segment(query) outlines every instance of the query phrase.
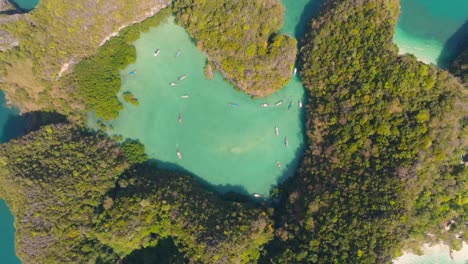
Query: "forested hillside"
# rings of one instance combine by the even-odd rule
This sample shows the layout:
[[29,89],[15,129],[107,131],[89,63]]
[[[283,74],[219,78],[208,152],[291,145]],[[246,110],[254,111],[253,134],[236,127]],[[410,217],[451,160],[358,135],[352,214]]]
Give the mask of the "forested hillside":
[[292,75],[293,67],[296,56],[296,39],[277,33],[282,26],[284,9],[279,0],[259,0],[255,1],[245,0],[236,1],[222,0],[217,1],[191,0],[176,0],[173,5],[173,9],[179,24],[184,27],[193,38],[200,49],[205,52],[210,60],[228,81],[248,94],[257,97],[269,95],[283,87],[288,82]]
[[[169,172],[156,170],[152,165],[144,164],[129,166],[143,161],[140,148],[132,142],[130,148],[126,142],[119,148],[115,143],[104,137],[72,125],[59,124],[45,127],[16,140],[0,145],[0,197],[6,200],[15,218],[17,247],[17,254],[23,263],[114,263],[140,248],[154,246],[162,239],[173,237],[181,253],[193,263],[223,263],[251,263],[258,259],[263,245],[273,237],[272,224],[265,209],[252,204],[225,201],[218,195],[204,189],[191,177]],[[131,157],[132,163],[126,161],[125,157]]]
[[[280,214],[280,228],[276,230],[278,240],[270,246],[270,260],[276,263],[389,263],[399,252],[402,241],[407,239],[414,244],[425,240],[425,231],[454,245],[461,242],[455,238],[466,218],[467,202],[465,198],[467,193],[467,168],[460,164],[460,156],[467,137],[460,121],[467,112],[466,90],[446,72],[418,62],[411,56],[399,57],[391,40],[399,9],[399,2],[395,0],[343,1],[329,1],[317,18],[312,21],[300,51],[302,80],[310,94],[307,110],[307,134],[309,146],[297,177],[291,181],[285,194],[284,214]],[[449,231],[442,232],[445,222],[451,220],[455,223]]]
[[172,237],[179,248],[192,263],[253,263],[258,259],[262,246],[273,237],[272,224],[264,210],[251,207],[246,207],[242,204],[223,201],[215,194],[207,191],[202,188],[191,178],[175,173],[163,171],[158,171],[148,166],[133,170],[118,181],[119,188],[109,194],[109,200],[104,203],[104,210],[99,217],[97,228],[98,238],[104,243],[110,246],[119,254],[124,256],[136,249],[156,245],[161,238]]
[[2,90],[6,93],[6,97],[19,106],[23,111],[46,110],[54,110],[69,115],[84,108],[80,98],[73,97],[74,89],[60,81],[61,77],[70,72],[75,64],[84,58],[95,54],[100,46],[110,37],[124,27],[134,23],[140,22],[156,13],[171,2],[167,0],[143,0],[130,2],[125,0],[111,1],[101,1],[87,0],[77,1],[41,0],[34,10],[26,14],[9,16],[0,14],[0,33],[5,32],[18,42],[16,47],[10,49],[0,53],[0,78],[2,82]]
[[16,253],[24,263],[80,263],[113,262],[119,258],[110,248],[97,241],[92,234],[95,210],[101,203],[106,192],[115,185],[117,178],[128,166],[115,143],[98,136],[89,133],[71,125],[56,125],[47,127],[5,144],[0,145],[0,198],[5,199],[15,218],[17,248]]

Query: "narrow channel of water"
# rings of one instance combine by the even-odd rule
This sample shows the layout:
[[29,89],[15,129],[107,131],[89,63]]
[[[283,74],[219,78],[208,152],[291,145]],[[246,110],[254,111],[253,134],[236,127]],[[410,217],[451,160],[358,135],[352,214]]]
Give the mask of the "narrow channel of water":
[[[12,215],[4,201],[0,198],[0,263],[13,264],[21,263],[20,262],[15,253],[15,245],[14,238],[15,230],[13,222],[14,220]],[[21,122],[21,119],[17,118],[19,113],[16,109],[7,107],[4,95],[1,91],[0,94],[0,143],[8,141],[8,140],[21,134],[25,124]]]

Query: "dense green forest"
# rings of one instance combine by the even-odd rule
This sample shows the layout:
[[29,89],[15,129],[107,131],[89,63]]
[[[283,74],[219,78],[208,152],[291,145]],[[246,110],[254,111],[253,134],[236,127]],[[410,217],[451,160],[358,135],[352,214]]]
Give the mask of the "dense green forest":
[[97,237],[105,244],[109,245],[120,255],[124,256],[139,248],[153,246],[162,238],[173,237],[175,243],[184,254],[194,263],[252,263],[260,257],[260,247],[273,237],[271,222],[263,209],[248,208],[239,203],[226,202],[219,199],[216,194],[204,190],[191,178],[175,173],[156,170],[150,166],[143,166],[122,176],[118,183],[119,188],[107,195],[113,199],[103,204],[105,210],[99,217],[97,228]]
[[[148,163],[143,163],[146,159],[140,143],[126,140],[120,147],[114,142],[103,136],[72,125],[58,124],[44,127],[19,139],[0,145],[0,197],[6,200],[15,218],[17,246],[17,254],[24,263],[115,263],[134,251],[155,246],[161,240],[172,237],[183,256],[192,263],[212,263],[213,258],[218,263],[250,263],[259,258],[262,246],[273,237],[272,223],[265,209],[253,204],[225,201],[220,196],[202,188],[193,178],[175,173],[158,170]],[[138,255],[132,255],[125,262],[138,259]]]
[[17,247],[15,252],[24,263],[97,263],[101,262],[108,263],[117,260],[118,256],[108,247],[99,242],[92,234],[96,208],[101,204],[104,196],[109,189],[113,188],[118,176],[129,166],[122,154],[113,142],[89,133],[71,125],[56,125],[47,127],[0,146],[0,197],[6,200],[15,218]]
[[[307,134],[309,146],[297,177],[285,185],[284,205],[280,207],[277,240],[269,246],[270,261],[276,263],[389,263],[398,253],[405,238],[414,244],[425,240],[426,230],[435,238],[451,243],[454,248],[462,242],[455,238],[466,220],[467,169],[460,162],[461,147],[466,145],[461,120],[466,113],[466,90],[446,72],[418,62],[411,56],[399,57],[391,40],[399,10],[399,1],[375,0],[356,2],[338,0],[327,2],[320,15],[312,21],[300,49],[302,80],[310,94],[307,110]],[[455,222],[448,232],[440,232],[449,219]]]
[[284,9],[279,0],[259,0],[255,1],[245,0],[236,1],[222,0],[217,1],[193,0],[176,0],[173,4],[173,10],[177,18],[177,22],[184,27],[196,42],[198,48],[205,52],[209,59],[227,80],[247,94],[258,97],[269,95],[283,87],[291,78],[297,50],[297,44],[294,38],[277,33],[282,26]]

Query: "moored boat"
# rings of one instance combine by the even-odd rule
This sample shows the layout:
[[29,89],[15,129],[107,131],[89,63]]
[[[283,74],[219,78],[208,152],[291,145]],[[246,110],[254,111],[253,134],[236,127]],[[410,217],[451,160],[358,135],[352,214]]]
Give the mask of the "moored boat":
[[180,80],[184,80],[186,77],[186,75],[182,75],[177,79]]
[[179,124],[182,124],[182,115],[180,112],[178,119]]
[[262,107],[267,107],[270,105],[267,103],[263,103],[259,105]]
[[303,106],[302,101],[300,100],[298,100],[298,104],[299,108],[302,108]]
[[274,132],[275,130],[275,135],[278,136],[279,134],[279,129],[276,125],[275,128]]
[[177,57],[181,55],[181,50],[179,49],[176,54],[176,58]]
[[297,72],[297,68],[294,68],[293,73],[294,77],[295,76]]
[[176,86],[176,83],[175,82],[171,82],[170,85],[172,86]]
[[230,103],[228,104],[232,107],[238,107],[238,104],[236,103]]
[[280,169],[281,169],[281,165],[279,161],[277,159],[276,164],[276,166]]
[[288,139],[286,136],[284,142],[285,147],[288,147]]
[[293,104],[293,103],[291,100],[290,103],[288,105],[288,110],[290,110]]
[[136,72],[138,71],[134,70],[128,73],[132,76],[136,75]]
[[283,104],[283,100],[281,100],[277,102],[276,101],[275,106],[279,106]]
[[176,154],[179,160],[182,159],[182,156],[178,148],[176,150]]
[[155,50],[153,55],[155,56],[155,57],[159,55],[160,51],[160,49],[156,49],[158,50]]
[[261,194],[255,193],[252,195],[257,198],[261,198],[263,196]]
[[189,95],[181,95],[180,98],[187,99],[185,98],[189,98]]

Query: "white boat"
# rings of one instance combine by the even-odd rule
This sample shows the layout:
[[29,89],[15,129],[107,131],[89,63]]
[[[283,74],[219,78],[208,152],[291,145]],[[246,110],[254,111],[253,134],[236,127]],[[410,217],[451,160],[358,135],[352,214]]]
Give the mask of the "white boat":
[[288,139],[286,136],[284,141],[285,147],[288,147]]
[[261,198],[263,196],[261,194],[255,193],[252,195],[257,198]]
[[172,86],[176,86],[176,83],[175,82],[171,82],[170,85]]
[[293,75],[295,76],[297,72],[297,68],[294,68]]
[[179,124],[182,124],[182,115],[180,112],[178,119]]
[[186,77],[186,75],[182,75],[177,79],[180,80],[184,80]]
[[176,57],[180,56],[181,52],[181,50],[179,49],[176,54]]
[[303,106],[302,101],[300,100],[298,100],[298,104],[299,108],[302,108]]
[[275,106],[281,106],[279,105],[283,104],[283,100],[281,100],[277,102],[276,101]]
[[276,164],[276,166],[280,169],[281,169],[281,165],[279,161],[277,159]]
[[179,160],[182,159],[182,156],[177,147],[176,152],[177,156]]
[[160,51],[160,49],[158,49],[154,51],[154,55],[155,57],[159,55]]
[[275,126],[275,135],[278,136],[279,134],[279,128]]
[[185,98],[189,98],[189,95],[181,95],[180,98],[187,99]]
[[263,103],[259,105],[262,107],[267,107],[270,105],[266,103]]

